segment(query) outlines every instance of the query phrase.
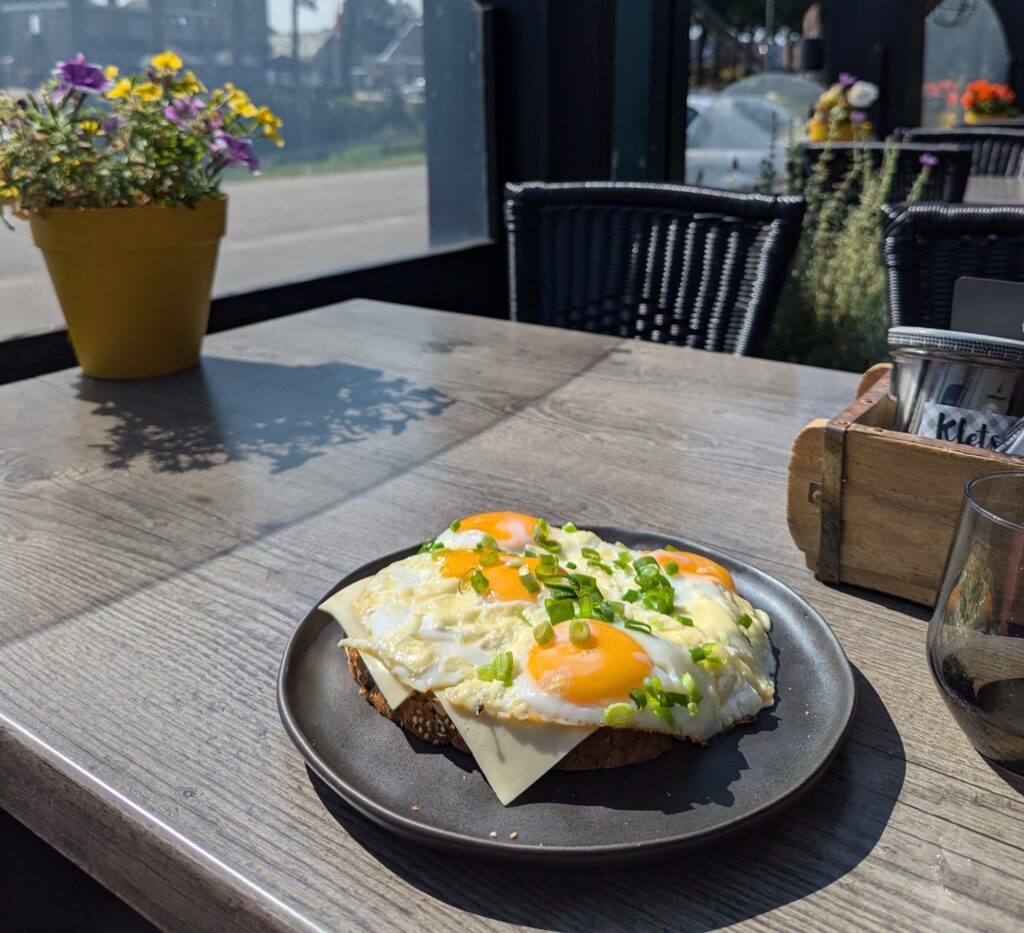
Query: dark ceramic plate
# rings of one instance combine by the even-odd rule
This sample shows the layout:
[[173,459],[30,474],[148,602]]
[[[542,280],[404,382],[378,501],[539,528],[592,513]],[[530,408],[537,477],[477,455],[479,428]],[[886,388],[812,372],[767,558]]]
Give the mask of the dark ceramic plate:
[[[670,544],[708,555],[731,571],[739,591],[773,618],[771,637],[778,661],[777,702],[750,724],[738,727],[703,747],[677,741],[670,752],[649,763],[604,771],[550,772],[508,807],[502,806],[469,756],[450,748],[438,749],[417,739],[378,715],[358,693],[337,643],[341,632],[333,618],[314,608],[299,625],[287,647],[279,676],[278,703],[284,726],[310,766],[343,800],[382,826],[410,840],[451,853],[501,862],[564,869],[603,869],[659,860],[708,844],[773,815],[794,802],[822,776],[848,730],[856,703],[853,673],[838,642],[823,618],[795,593],[762,572],[704,546],[659,534],[594,526],[601,538],[645,549]],[[418,550],[415,546],[368,563],[340,581],[332,593]]]

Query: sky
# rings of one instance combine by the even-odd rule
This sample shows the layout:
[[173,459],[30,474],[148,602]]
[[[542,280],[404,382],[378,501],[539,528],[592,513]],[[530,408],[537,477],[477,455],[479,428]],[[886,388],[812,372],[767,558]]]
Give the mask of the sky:
[[[316,9],[301,8],[299,24],[301,32],[312,32],[332,27],[343,0],[313,0]],[[270,26],[275,32],[286,33],[290,31],[291,4],[293,0],[267,0],[268,19]],[[412,7],[422,9],[422,0],[410,0]]]

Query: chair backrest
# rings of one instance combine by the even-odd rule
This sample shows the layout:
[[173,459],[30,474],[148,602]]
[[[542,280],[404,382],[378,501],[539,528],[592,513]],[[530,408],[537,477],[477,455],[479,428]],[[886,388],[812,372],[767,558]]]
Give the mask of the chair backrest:
[[505,218],[508,232],[512,319],[744,355],[759,352],[766,339],[790,261],[797,248],[805,205],[801,198],[736,193],[670,184],[588,182],[580,183],[528,183],[505,186]]
[[891,323],[895,326],[920,326],[949,329],[954,285],[958,277],[967,276],[1024,282],[1024,206],[956,205],[937,203],[921,203],[912,205],[884,205],[883,212],[885,216],[883,253],[887,273]]
[[965,144],[972,146],[972,157],[971,176],[1020,177],[1024,168],[1024,129],[978,127],[932,128],[915,128],[907,131],[904,137],[907,141],[925,144]]
[[[923,169],[922,156],[933,156],[938,162],[929,169],[928,179],[919,200],[957,202],[962,202],[970,173],[972,161],[972,148],[968,145],[891,143],[896,152],[896,168],[888,199],[894,202],[905,201]],[[875,169],[881,166],[886,148],[886,143],[871,142],[867,143],[809,143],[802,146],[803,158],[802,170],[807,178],[822,158],[827,156],[828,175],[831,185],[837,185],[847,176],[854,164],[854,154],[859,150],[865,150],[870,156]],[[859,186],[851,185],[850,200],[855,200],[859,195]]]

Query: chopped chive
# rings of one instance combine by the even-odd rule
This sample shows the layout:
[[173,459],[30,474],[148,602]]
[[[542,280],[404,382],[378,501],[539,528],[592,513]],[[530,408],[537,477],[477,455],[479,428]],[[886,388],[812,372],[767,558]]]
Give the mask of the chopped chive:
[[476,550],[489,549],[498,550],[499,548],[497,541],[492,536],[485,534],[475,546]]
[[435,541],[431,548],[432,552],[436,552],[444,549],[446,545],[439,541]]
[[493,663],[495,679],[501,681],[506,687],[511,686],[514,675],[514,661],[512,651],[506,651],[497,655]]
[[575,616],[575,609],[571,599],[547,599],[545,602],[545,607],[552,625],[571,619]]
[[569,633],[570,641],[578,647],[582,647],[588,643],[591,637],[591,630],[588,623],[582,619],[576,619],[569,625]]
[[574,562],[570,561],[565,564],[566,568],[567,568],[571,570],[576,570],[577,566]]
[[753,621],[750,615],[744,612],[738,619],[738,623],[742,628],[747,629],[751,626]]
[[576,533],[577,528],[572,522],[566,522],[562,527],[562,531],[568,534]]
[[683,674],[680,680],[680,684],[683,692],[687,695],[690,701],[697,703],[701,702],[703,696],[698,688],[694,679],[689,672]]
[[547,539],[540,543],[542,547],[549,552],[553,553],[557,553],[561,551],[561,545],[556,541]]
[[648,699],[646,692],[641,688],[635,688],[628,693],[631,698],[639,711],[647,707]]
[[593,599],[589,593],[581,594],[579,601],[579,616],[582,618],[592,618],[594,609]]
[[633,568],[639,573],[641,569],[646,566],[652,566],[657,568],[657,562],[655,558],[648,555],[645,555],[633,561]]
[[482,666],[477,668],[477,675],[478,679],[489,682],[494,680],[496,675],[495,672],[493,662],[491,664]]
[[600,560],[601,556],[598,550],[590,547],[582,547],[580,553],[584,558],[594,560]]
[[630,589],[624,594],[623,598],[625,602],[634,603],[640,598],[640,592],[634,589]]
[[642,632],[646,634],[652,634],[651,626],[647,623],[639,620],[626,619],[623,626],[627,629]]
[[611,704],[605,708],[603,715],[604,722],[608,725],[616,728],[620,728],[629,724],[633,716],[633,710],[629,705],[623,702]]
[[452,532],[456,532],[460,529],[461,525],[461,521],[457,519],[450,522],[449,528]]
[[528,548],[524,549],[524,556],[531,558],[536,558],[537,554]]
[[596,560],[588,560],[588,567],[594,567],[601,570],[605,573],[609,575],[613,574],[612,568],[603,562]]
[[546,540],[549,530],[548,522],[542,518],[535,523],[533,530],[533,537],[535,541],[542,544]]
[[519,569],[524,566],[522,561],[518,559],[512,559],[506,562],[508,567],[515,569]]
[[680,549],[670,544],[665,544],[662,550],[671,552],[682,553]]
[[660,705],[652,706],[652,711],[669,726],[674,726],[674,720],[670,706],[658,704]]
[[692,627],[694,624],[693,619],[687,616],[683,615],[678,615],[674,618],[682,625],[688,627]]
[[540,585],[535,576],[528,572],[526,572],[519,575],[520,582],[525,590],[529,593],[537,593],[540,589]]
[[547,645],[554,639],[555,635],[553,627],[550,621],[544,621],[534,627],[533,632],[534,638],[538,645],[543,646]]
[[741,635],[747,643],[748,645],[752,647],[752,643],[749,638],[744,631],[741,630],[740,633]]
[[643,593],[642,602],[645,607],[652,610],[666,614],[670,614],[673,607],[674,594],[671,588],[659,588],[657,589],[649,589]]
[[610,624],[615,620],[615,611],[611,603],[606,600],[602,600],[593,606],[593,617]]
[[656,696],[665,692],[660,679],[656,675],[652,675],[644,678],[643,685],[646,692],[651,696]]
[[481,551],[480,563],[481,567],[486,567],[491,566],[497,563],[499,559],[499,552],[494,549],[485,549]]
[[673,561],[668,561],[663,568],[666,573],[671,576],[677,575],[680,571],[679,565]]
[[470,577],[470,584],[475,592],[482,595],[488,591],[490,587],[489,582],[484,574],[479,570],[474,570]]
[[704,646],[697,646],[690,649],[689,652],[691,659],[695,664],[706,659],[707,653]]
[[419,549],[419,553],[424,553],[431,552],[434,548],[435,541],[432,539],[428,539],[423,542]]

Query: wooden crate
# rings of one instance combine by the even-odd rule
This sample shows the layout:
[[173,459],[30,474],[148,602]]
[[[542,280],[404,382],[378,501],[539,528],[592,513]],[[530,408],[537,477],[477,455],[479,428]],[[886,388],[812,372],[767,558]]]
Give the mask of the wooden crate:
[[849,583],[933,607],[951,539],[961,508],[965,484],[973,477],[993,472],[1024,469],[1024,459],[964,445],[891,431],[896,406],[889,396],[891,366],[881,363],[863,376],[855,403],[831,420],[818,419],[807,425],[794,441],[789,465],[787,515],[792,538],[806,558],[808,566],[822,581]]

